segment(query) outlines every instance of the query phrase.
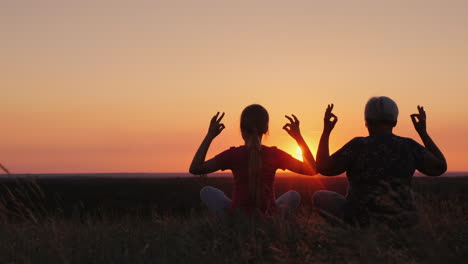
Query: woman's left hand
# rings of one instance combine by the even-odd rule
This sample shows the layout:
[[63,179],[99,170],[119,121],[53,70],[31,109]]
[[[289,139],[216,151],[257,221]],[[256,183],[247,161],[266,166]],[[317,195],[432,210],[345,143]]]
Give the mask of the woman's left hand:
[[338,120],[338,117],[334,114],[332,112],[334,106],[333,104],[329,104],[325,112],[324,119],[324,133],[329,134],[330,134],[333,129],[335,126]]
[[283,128],[290,136],[296,140],[300,139],[302,137],[299,126],[300,123],[297,117],[293,114],[292,113],[292,118],[286,115],[285,116],[290,122],[291,123],[286,123],[283,127]]

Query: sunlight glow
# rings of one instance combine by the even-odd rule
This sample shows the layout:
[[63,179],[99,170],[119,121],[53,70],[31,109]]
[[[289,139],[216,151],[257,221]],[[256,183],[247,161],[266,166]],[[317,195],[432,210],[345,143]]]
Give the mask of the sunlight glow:
[[298,145],[296,148],[296,151],[294,155],[292,156],[295,158],[301,161],[303,161],[302,151],[300,147]]

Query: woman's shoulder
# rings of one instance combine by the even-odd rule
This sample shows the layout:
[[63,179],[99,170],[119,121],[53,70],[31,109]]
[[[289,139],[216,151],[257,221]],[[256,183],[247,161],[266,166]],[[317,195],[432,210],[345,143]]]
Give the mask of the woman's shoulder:
[[353,138],[346,143],[346,145],[354,145],[361,144],[365,143],[369,141],[369,137],[355,137]]
[[411,144],[418,143],[413,139],[408,137],[404,137],[396,135],[393,135],[394,140],[395,140],[406,143]]

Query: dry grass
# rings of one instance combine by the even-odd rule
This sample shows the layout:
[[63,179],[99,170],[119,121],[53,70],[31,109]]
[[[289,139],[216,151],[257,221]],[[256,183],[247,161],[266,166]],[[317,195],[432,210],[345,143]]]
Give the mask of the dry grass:
[[302,207],[292,219],[276,219],[266,222],[253,222],[241,217],[222,219],[213,218],[205,211],[195,211],[189,216],[163,215],[155,211],[151,218],[135,215],[115,215],[110,211],[105,212],[98,218],[91,216],[86,218],[75,216],[69,218],[51,215],[31,217],[25,214],[19,223],[4,217],[0,224],[0,263],[443,263],[464,263],[468,258],[468,203],[457,198],[441,200],[434,196],[428,195],[417,197],[422,220],[420,224],[412,229],[395,231],[382,228],[372,228],[364,230],[327,224],[309,207]]

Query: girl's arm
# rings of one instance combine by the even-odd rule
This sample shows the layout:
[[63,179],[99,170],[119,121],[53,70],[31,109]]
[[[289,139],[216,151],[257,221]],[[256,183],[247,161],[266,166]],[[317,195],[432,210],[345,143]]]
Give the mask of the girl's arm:
[[291,137],[295,139],[301,150],[303,158],[303,162],[301,162],[294,164],[290,164],[290,167],[287,169],[300,174],[311,175],[317,175],[316,163],[314,158],[307,144],[301,134],[299,126],[300,122],[295,115],[292,115],[292,118],[288,116],[284,116],[291,122],[284,125],[283,128]]
[[224,116],[224,112],[219,117],[219,112],[214,116],[212,118],[209,127],[208,132],[197,151],[194,157],[190,166],[189,171],[192,174],[197,174],[197,175],[210,173],[218,170],[219,169],[216,164],[216,161],[213,159],[206,161],[205,160],[209,147],[214,138],[220,134],[225,127],[223,123],[220,123]]

